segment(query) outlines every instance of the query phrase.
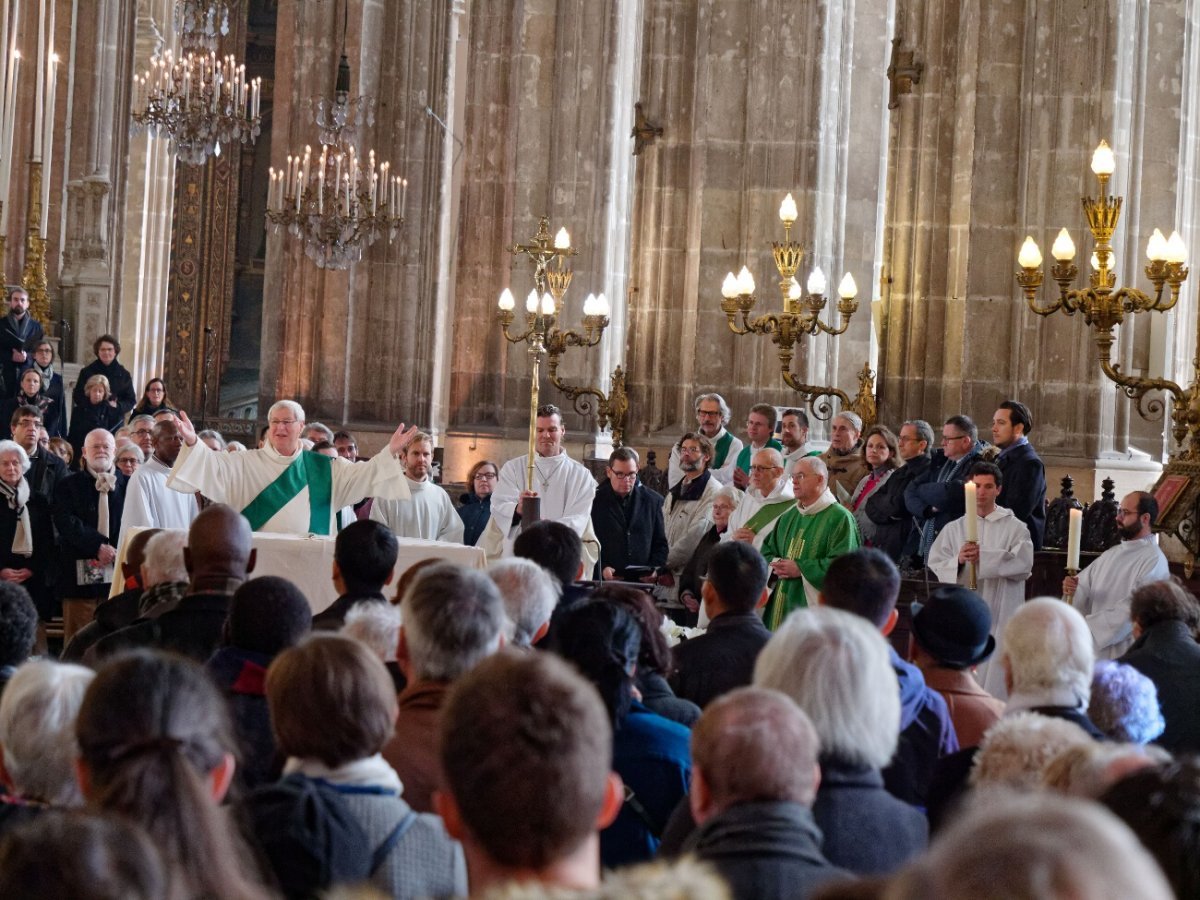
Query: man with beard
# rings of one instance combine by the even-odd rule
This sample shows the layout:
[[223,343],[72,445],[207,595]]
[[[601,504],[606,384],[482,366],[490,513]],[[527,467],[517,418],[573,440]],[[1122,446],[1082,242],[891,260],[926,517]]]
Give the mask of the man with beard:
[[43,328],[29,313],[29,295],[23,288],[17,287],[9,295],[10,312],[0,322],[0,370],[3,376],[5,395],[12,396],[17,392],[18,374],[29,362],[30,350],[35,343],[44,340]]
[[1134,643],[1130,614],[1131,596],[1138,586],[1170,578],[1168,562],[1151,531],[1158,514],[1158,505],[1153,494],[1137,490],[1122,498],[1117,514],[1117,524],[1121,542],[1110,548],[1086,567],[1077,577],[1067,576],[1063,583],[1064,596],[1073,594],[1073,606],[1084,615],[1095,642],[1096,659],[1117,659]]
[[597,485],[596,480],[586,467],[570,458],[562,447],[565,431],[560,410],[551,403],[537,409],[532,491],[526,484],[529,460],[527,454],[508,460],[501,468],[491,502],[491,518],[477,545],[485,549],[489,559],[511,554],[512,543],[520,524],[520,508],[523,497],[534,496],[541,498],[540,519],[561,522],[579,534],[584,543],[585,571],[590,573],[599,555],[599,547],[591,528],[591,508]]
[[183,439],[175,420],[165,420],[154,424],[152,431],[152,453],[130,478],[127,488],[122,524],[122,532],[131,527],[144,527],[187,530],[200,511],[195,494],[186,494],[170,489],[167,485],[167,480],[181,450]]
[[[722,396],[716,393],[701,394],[695,399],[694,407],[699,433],[711,444],[713,452],[708,471],[721,485],[732,483],[735,463],[743,447],[741,440],[725,429],[731,417],[731,411]],[[680,449],[681,445],[677,443],[672,449],[668,469],[668,486],[673,487],[684,477]]]
[[428,434],[418,433],[405,451],[404,464],[410,499],[405,501],[398,500],[376,499],[371,508],[370,519],[385,525],[398,537],[461,543],[464,531],[463,523],[445,489],[431,481],[433,438]]
[[115,537],[120,530],[127,478],[115,466],[115,439],[111,433],[101,428],[87,433],[82,450],[83,470],[70,475],[57,484],[53,508],[53,520],[59,535],[61,562],[68,571],[59,574],[63,593],[64,645],[69,643],[74,634],[91,620],[98,602],[109,593],[116,558]]
[[785,478],[789,474],[796,461],[802,457],[820,455],[819,451],[811,449],[808,444],[810,426],[807,414],[802,409],[789,408],[781,415],[781,428],[779,438],[782,448]]
[[856,413],[844,411],[833,417],[830,428],[830,447],[820,456],[828,470],[828,485],[838,502],[847,505],[859,481],[870,472],[861,452],[860,436],[862,431],[862,420]]

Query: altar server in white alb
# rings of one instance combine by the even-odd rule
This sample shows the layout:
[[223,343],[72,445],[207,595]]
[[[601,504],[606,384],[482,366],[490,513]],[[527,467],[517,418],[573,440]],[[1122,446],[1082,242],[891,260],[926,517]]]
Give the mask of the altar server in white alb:
[[121,526],[122,535],[131,527],[143,527],[187,530],[200,511],[195,494],[186,494],[170,489],[167,484],[171,469],[180,454],[183,438],[175,419],[165,419],[152,426],[152,453],[130,478],[127,486]]
[[375,500],[371,507],[370,518],[387,526],[399,538],[412,538],[462,543],[465,528],[448,493],[432,481],[433,439],[429,434],[418,433],[404,452],[404,468],[410,496],[410,500]]
[[1159,513],[1157,501],[1151,493],[1136,491],[1122,498],[1117,514],[1118,532],[1122,540],[1092,562],[1076,577],[1067,576],[1063,583],[1064,597],[1073,593],[1072,605],[1084,615],[1094,640],[1097,659],[1117,659],[1133,644],[1132,624],[1130,616],[1131,594],[1141,585],[1170,578],[1168,562],[1151,531]]
[[941,582],[968,585],[968,563],[976,566],[977,591],[988,604],[992,614],[992,634],[997,640],[996,650],[991,659],[979,665],[975,673],[981,685],[991,694],[1001,699],[1006,699],[1003,666],[997,662],[1003,655],[1002,637],[1005,625],[1025,601],[1025,582],[1032,574],[1034,550],[1028,527],[1008,509],[995,504],[1002,491],[1002,475],[995,463],[979,462],[972,466],[969,479],[975,486],[978,533],[978,542],[967,541],[966,516],[948,523],[937,536],[930,550],[928,565]]
[[584,541],[585,571],[590,572],[599,554],[599,546],[591,529],[591,509],[597,485],[596,479],[586,467],[570,458],[562,446],[565,433],[560,410],[555,405],[548,404],[538,407],[536,418],[535,453],[532,492],[526,489],[528,454],[511,459],[503,465],[490,503],[491,518],[477,545],[484,549],[490,559],[511,554],[511,546],[520,526],[520,504],[523,497],[531,495],[541,498],[540,519],[561,522],[576,531]]
[[386,499],[408,499],[409,492],[400,457],[419,430],[414,426],[407,428],[401,423],[386,448],[363,465],[305,450],[300,440],[306,422],[303,408],[292,400],[280,400],[268,410],[268,440],[262,449],[231,453],[214,451],[197,439],[194,427],[185,413],[179,413],[179,424],[184,443],[167,483],[172,489],[186,493],[199,492],[209,499],[232,506],[246,517],[254,531],[289,534],[335,535],[334,513],[369,496]]

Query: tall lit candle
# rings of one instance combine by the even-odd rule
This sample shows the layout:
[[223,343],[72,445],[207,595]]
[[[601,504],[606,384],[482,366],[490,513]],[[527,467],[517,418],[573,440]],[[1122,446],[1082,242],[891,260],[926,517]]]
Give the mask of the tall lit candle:
[[1078,571],[1080,567],[1081,533],[1082,529],[1082,509],[1070,509],[1069,514],[1069,524],[1067,548],[1067,569]]
[[46,114],[43,147],[42,215],[40,226],[40,235],[43,240],[47,238],[49,221],[49,205],[53,148],[54,119],[57,57],[52,52],[48,61]]
[[46,47],[46,15],[45,0],[39,0],[38,45],[37,68],[35,80],[35,110],[33,130],[33,149],[32,156],[34,160],[40,161],[42,154],[42,138],[44,114],[45,74],[47,58]]
[[965,526],[966,540],[972,542],[978,542],[978,516],[976,498],[976,484],[972,481],[968,481],[964,484],[965,496]]

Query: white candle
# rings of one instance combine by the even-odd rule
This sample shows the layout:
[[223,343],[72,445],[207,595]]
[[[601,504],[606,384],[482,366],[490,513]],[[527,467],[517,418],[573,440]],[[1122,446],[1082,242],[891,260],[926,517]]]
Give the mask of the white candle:
[[968,481],[964,483],[965,497],[965,525],[966,541],[978,543],[978,516],[976,498],[976,486],[974,482]]
[[46,108],[45,132],[43,146],[42,215],[39,234],[44,241],[47,237],[49,221],[49,206],[53,148],[56,72],[56,56],[51,53],[47,81],[48,92]]
[[35,110],[33,132],[33,159],[40,161],[42,154],[41,142],[42,138],[44,113],[45,75],[47,55],[46,50],[45,18],[46,18],[45,0],[39,0],[38,45],[37,68],[35,79]]
[[1069,512],[1069,525],[1067,549],[1067,562],[1066,567],[1071,570],[1078,571],[1080,567],[1081,533],[1082,529],[1082,510],[1073,508]]

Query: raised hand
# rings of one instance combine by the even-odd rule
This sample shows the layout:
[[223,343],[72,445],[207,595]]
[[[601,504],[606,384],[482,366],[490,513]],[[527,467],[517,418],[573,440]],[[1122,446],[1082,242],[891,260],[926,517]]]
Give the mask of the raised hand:
[[180,410],[177,415],[178,427],[180,434],[183,439],[185,444],[190,447],[196,444],[197,438],[195,428],[185,412]]
[[419,432],[420,429],[415,425],[406,427],[404,423],[400,423],[390,440],[389,445],[389,450],[393,456],[397,456],[401,455]]

